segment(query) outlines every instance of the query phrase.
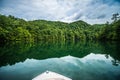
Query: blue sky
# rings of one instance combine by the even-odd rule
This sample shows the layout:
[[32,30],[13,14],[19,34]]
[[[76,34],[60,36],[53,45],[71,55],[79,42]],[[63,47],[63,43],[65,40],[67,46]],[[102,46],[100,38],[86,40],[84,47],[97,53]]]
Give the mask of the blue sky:
[[12,15],[16,17],[21,18],[28,20],[32,20],[41,19],[55,21],[71,22],[79,20],[83,20],[91,24],[100,23],[105,23],[106,21],[110,21],[111,17],[113,13],[120,13],[120,0],[0,0],[0,14],[8,15]]

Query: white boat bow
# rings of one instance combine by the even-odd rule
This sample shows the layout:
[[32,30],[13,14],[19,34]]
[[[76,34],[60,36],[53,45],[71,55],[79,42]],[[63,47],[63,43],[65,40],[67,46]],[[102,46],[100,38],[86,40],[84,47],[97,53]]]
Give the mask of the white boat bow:
[[33,80],[73,80],[69,78],[57,73],[51,71],[47,71],[43,73],[32,79]]

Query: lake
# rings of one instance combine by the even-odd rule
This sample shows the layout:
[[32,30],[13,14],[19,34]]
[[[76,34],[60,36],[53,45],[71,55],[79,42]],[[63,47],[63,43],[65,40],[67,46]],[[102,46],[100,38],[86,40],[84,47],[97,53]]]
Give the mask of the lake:
[[95,42],[87,41],[85,42],[48,42],[28,43],[20,43],[18,42],[14,43],[10,43],[0,44],[0,80],[30,80],[37,76],[38,75],[48,70],[56,72],[72,79],[73,80],[120,80],[120,42]]

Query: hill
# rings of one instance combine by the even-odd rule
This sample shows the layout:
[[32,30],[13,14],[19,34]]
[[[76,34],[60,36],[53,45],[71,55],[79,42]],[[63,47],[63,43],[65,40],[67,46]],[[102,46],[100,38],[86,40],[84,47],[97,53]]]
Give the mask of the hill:
[[10,15],[11,16],[0,15],[0,41],[39,41],[43,40],[45,41],[50,40],[55,41],[65,41],[69,40],[72,41],[89,40],[120,40],[120,20],[117,21],[110,24],[99,24],[91,25],[85,22],[80,20],[72,23],[67,23],[56,21],[37,20],[30,21],[26,21],[22,19],[16,18],[15,17]]

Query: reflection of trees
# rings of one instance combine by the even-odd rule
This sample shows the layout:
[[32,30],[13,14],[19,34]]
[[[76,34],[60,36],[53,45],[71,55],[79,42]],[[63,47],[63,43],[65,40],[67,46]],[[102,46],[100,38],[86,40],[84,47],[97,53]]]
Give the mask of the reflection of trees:
[[[111,44],[105,43],[104,44],[97,42],[89,42],[91,41],[85,42],[74,42],[76,43],[72,42],[56,42],[52,41],[54,42],[47,42],[31,43],[19,43],[7,44],[6,46],[0,47],[0,66],[6,65],[9,64],[11,65],[17,63],[15,62],[20,62],[26,60],[27,58],[42,59],[57,57],[61,57],[69,55],[76,57],[82,58],[91,53],[96,53],[94,54],[98,53],[105,54],[106,58],[110,58],[109,57],[108,55],[109,55],[115,59],[119,61],[120,61],[120,53],[119,55],[120,50],[116,48],[119,46],[115,46],[118,44],[112,43],[114,44],[109,43]],[[117,63],[118,65],[118,62],[114,61],[112,61],[113,64]]]
[[111,61],[113,65],[118,66],[120,63],[118,60],[115,59]]
[[[119,62],[120,60],[120,53],[119,55],[120,51],[120,42],[116,41],[112,41],[114,42],[105,42],[101,43],[103,48],[102,47],[103,54],[107,54],[104,56],[107,58],[109,58],[110,55],[114,60],[111,61],[113,65],[117,66],[117,64],[120,64]],[[109,55],[109,56],[108,57],[108,55]]]
[[[115,59],[111,60],[111,61],[114,66],[118,66],[120,63],[118,60]],[[106,59],[109,59],[109,55],[107,54],[105,54]]]
[[105,56],[108,60],[109,56],[108,53],[107,55],[106,53]]

